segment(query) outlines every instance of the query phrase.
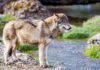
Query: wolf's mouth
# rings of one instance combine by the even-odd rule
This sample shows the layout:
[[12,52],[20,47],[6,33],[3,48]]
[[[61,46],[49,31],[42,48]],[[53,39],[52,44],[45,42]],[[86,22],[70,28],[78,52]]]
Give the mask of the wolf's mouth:
[[70,30],[71,28],[70,26],[69,28],[63,27],[64,30]]

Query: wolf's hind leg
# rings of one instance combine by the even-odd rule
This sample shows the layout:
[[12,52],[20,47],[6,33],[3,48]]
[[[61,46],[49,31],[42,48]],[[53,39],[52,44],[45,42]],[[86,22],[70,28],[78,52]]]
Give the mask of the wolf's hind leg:
[[11,44],[7,44],[5,49],[4,50],[4,62],[5,64],[9,64],[8,61],[8,56],[11,56],[12,52],[12,48]]

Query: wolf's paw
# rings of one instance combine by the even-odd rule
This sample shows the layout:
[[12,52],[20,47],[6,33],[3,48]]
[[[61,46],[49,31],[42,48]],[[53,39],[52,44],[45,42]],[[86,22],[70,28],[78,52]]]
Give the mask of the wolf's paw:
[[45,64],[44,65],[40,65],[40,67],[44,68],[48,68],[49,66]]
[[4,61],[4,64],[9,65],[10,63],[6,61]]

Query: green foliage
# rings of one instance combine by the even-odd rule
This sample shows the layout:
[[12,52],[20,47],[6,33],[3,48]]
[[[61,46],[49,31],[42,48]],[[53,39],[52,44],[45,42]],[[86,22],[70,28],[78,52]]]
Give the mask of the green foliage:
[[84,52],[85,56],[92,58],[95,58],[100,60],[100,46],[94,46],[88,49],[84,49],[86,50]]
[[29,46],[21,45],[16,49],[24,53],[30,54],[34,53],[33,52],[38,50],[38,48],[34,46]]
[[4,14],[4,16],[0,18],[0,23],[6,23],[10,21],[16,19],[12,16],[7,14]]
[[83,27],[87,29],[88,29],[89,34],[89,38],[90,37],[94,35],[99,32],[100,32],[100,17],[95,17],[90,19],[82,25],[84,26]]
[[88,38],[94,35],[99,32],[100,32],[100,18],[94,18],[96,17],[92,18],[83,23],[83,27],[80,27],[72,26],[72,30],[68,33],[64,34],[61,36],[60,37],[60,38],[67,39],[79,39]]

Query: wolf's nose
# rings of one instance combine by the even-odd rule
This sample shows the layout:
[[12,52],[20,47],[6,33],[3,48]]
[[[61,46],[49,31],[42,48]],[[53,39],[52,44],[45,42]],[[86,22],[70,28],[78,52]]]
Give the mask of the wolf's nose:
[[70,30],[72,28],[70,27],[66,30]]

